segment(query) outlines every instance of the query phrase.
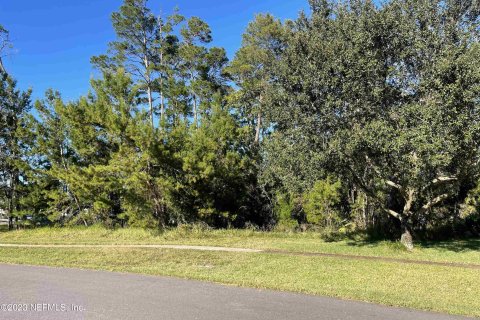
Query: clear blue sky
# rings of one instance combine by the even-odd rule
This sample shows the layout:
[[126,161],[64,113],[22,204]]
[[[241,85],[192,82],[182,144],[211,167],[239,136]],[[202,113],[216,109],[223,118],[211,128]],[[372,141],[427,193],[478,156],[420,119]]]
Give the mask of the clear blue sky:
[[[89,61],[91,56],[106,52],[108,42],[115,38],[110,21],[110,16],[121,4],[123,0],[0,0],[0,23],[10,31],[15,48],[15,52],[4,60],[5,67],[18,81],[20,87],[24,89],[32,87],[34,91],[33,98],[42,98],[46,89],[53,88],[60,91],[66,100],[76,99],[87,92],[92,71]],[[210,24],[213,31],[214,45],[225,47],[231,58],[240,45],[242,32],[255,14],[269,12],[282,19],[295,18],[300,11],[309,7],[306,0],[150,0],[149,5],[155,13],[162,11],[168,13],[177,5],[184,16],[199,16]]]

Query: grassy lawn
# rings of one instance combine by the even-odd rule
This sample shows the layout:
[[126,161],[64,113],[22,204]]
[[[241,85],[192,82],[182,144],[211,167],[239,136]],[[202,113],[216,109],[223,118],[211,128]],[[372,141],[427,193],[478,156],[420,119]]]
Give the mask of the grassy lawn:
[[[389,305],[480,317],[480,270],[449,266],[413,264],[389,261],[344,259],[339,257],[301,256],[265,253],[210,252],[151,248],[147,249],[131,248],[0,248],[0,263],[26,264],[85,268],[179,277],[211,281],[226,284],[317,294],[379,303]],[[35,244],[181,244],[219,246],[305,252],[336,253],[418,260],[480,264],[480,240],[418,243],[413,252],[408,252],[398,243],[385,241],[375,242],[356,240],[345,240],[337,242],[325,242],[316,233],[266,233],[243,230],[223,230],[179,229],[161,233],[140,229],[109,230],[99,227],[86,228],[43,229],[0,232],[0,243]]]
[[359,239],[334,242],[326,242],[316,233],[304,233],[258,232],[247,230],[223,230],[177,229],[161,233],[149,230],[139,229],[123,229],[111,230],[98,227],[88,228],[46,228],[8,232],[0,232],[0,243],[25,244],[175,244],[219,246],[303,252],[333,253],[398,258],[403,259],[480,264],[480,239],[439,242],[433,242],[417,243],[413,252],[407,252],[399,242],[381,241],[372,242]]
[[390,262],[342,259],[330,257],[296,256],[278,254],[256,253],[208,252],[164,249],[100,248],[54,248],[0,248],[0,262],[6,263],[43,265],[84,268],[157,275],[163,275],[211,281],[225,284],[282,290],[338,297],[379,303],[387,305],[407,307],[463,315],[480,316],[480,278],[478,269],[459,268]]

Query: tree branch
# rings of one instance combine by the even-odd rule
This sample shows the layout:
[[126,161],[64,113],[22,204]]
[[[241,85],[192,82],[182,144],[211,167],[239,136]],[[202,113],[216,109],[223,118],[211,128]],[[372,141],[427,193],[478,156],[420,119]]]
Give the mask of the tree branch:
[[384,209],[387,213],[396,218],[401,222],[403,221],[403,219],[402,215],[395,211],[390,209]]
[[438,177],[433,180],[432,180],[431,184],[433,185],[438,184],[444,182],[446,182],[455,181],[459,179],[456,177],[440,176],[442,177]]
[[436,197],[428,202],[420,209],[420,213],[424,213],[431,208],[437,204],[441,202],[449,197],[449,196],[450,195],[445,193]]
[[443,183],[454,181],[457,181],[458,179],[457,177],[453,176],[439,176],[431,181],[431,182],[422,189],[422,191],[424,191],[430,187]]
[[397,189],[401,192],[403,193],[404,192],[404,188],[400,185],[392,181],[388,180],[385,181],[385,182],[387,185]]
[[[385,184],[396,189],[405,197],[406,197],[406,194],[404,188],[399,184],[387,179],[385,179]],[[373,163],[370,158],[366,155],[365,157],[366,161],[375,172],[376,173],[381,177],[382,176],[380,171]]]

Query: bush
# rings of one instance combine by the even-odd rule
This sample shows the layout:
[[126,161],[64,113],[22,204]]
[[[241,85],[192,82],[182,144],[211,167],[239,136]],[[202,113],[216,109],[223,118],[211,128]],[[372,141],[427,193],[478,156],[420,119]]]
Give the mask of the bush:
[[336,182],[332,182],[331,178],[327,178],[326,180],[320,180],[315,183],[313,187],[304,197],[304,204],[303,208],[306,214],[307,221],[312,224],[332,228],[338,226],[341,220],[339,211],[337,207],[341,199],[340,188],[341,190],[341,183],[338,179]]
[[275,212],[277,216],[277,224],[275,229],[278,231],[290,231],[295,229],[298,225],[298,220],[294,219],[293,214],[295,210],[295,203],[288,194],[278,194],[276,200]]

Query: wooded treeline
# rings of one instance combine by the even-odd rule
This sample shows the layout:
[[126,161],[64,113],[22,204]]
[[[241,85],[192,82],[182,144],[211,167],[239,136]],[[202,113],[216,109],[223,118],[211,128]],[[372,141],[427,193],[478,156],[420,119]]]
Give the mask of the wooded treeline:
[[[256,16],[244,33],[242,46],[230,62],[223,48],[215,47],[209,26],[198,17],[186,18],[178,12],[158,17],[149,9],[145,0],[127,0],[111,17],[117,37],[106,54],[91,58],[97,74],[88,93],[76,101],[65,102],[58,91],[49,90],[43,100],[31,102],[31,92],[18,90],[12,76],[0,67],[0,208],[5,208],[13,222],[33,225],[102,223],[111,226],[165,227],[201,221],[213,227],[314,228],[336,232],[364,230],[384,236],[402,236],[403,243],[410,247],[412,234],[422,237],[479,235],[480,84],[479,3],[475,1],[435,0],[391,0],[380,6],[366,0],[327,1],[310,0],[311,13],[301,13],[295,21],[281,21],[268,14]],[[9,45],[7,29],[0,28],[3,52]]]

